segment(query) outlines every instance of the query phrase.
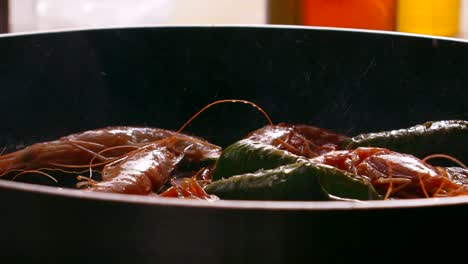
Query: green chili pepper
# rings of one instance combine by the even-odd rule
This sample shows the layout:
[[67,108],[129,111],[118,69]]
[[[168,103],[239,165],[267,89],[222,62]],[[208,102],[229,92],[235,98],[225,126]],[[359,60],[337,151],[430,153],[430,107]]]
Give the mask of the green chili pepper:
[[310,162],[300,162],[283,166],[269,170],[261,170],[257,172],[234,176],[229,178],[216,181],[210,184],[206,187],[206,191],[223,199],[258,200],[332,200],[343,198],[364,200],[381,199],[367,178],[361,177],[326,165]]
[[468,159],[468,121],[460,120],[449,120],[445,121],[429,122],[404,129],[358,135],[345,141],[341,147],[345,149],[354,149],[358,147],[380,147],[390,149],[397,152],[406,153],[422,158],[432,154],[439,153],[448,154],[460,159]]
[[306,159],[286,151],[277,148],[273,146],[247,139],[244,139],[233,144],[226,148],[222,153],[216,164],[212,177],[213,181],[214,181],[224,178],[228,178],[232,176],[256,171],[260,169],[271,169],[282,165],[289,164]]

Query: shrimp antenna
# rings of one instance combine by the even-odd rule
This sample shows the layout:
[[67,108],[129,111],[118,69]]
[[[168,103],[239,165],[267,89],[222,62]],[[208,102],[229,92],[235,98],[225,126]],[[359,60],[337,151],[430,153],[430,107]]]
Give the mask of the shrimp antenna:
[[0,152],[0,156],[3,155],[4,151],[5,153],[6,147],[7,146],[4,146]]
[[254,103],[246,100],[234,99],[224,99],[222,100],[218,100],[207,105],[195,114],[187,121],[185,122],[177,132],[179,133],[189,124],[197,117],[206,110],[211,107],[218,104],[225,103],[242,103],[247,104],[252,106],[261,112],[265,117],[270,125],[274,125],[269,116],[261,107]]
[[[93,171],[92,169],[94,164],[93,163],[96,158],[102,154],[111,150],[119,149],[123,149],[128,148],[138,149],[138,147],[136,146],[127,145],[124,145],[120,146],[116,146],[107,148],[100,151],[96,153],[90,161],[89,164],[89,180],[91,180],[93,175]],[[121,156],[113,159],[112,159],[104,164],[102,165],[107,165],[107,164],[119,159],[125,156],[125,154]]]
[[430,197],[427,191],[421,175],[420,173],[417,173],[420,185],[424,194],[426,198],[430,198]]
[[[387,189],[387,191],[384,197],[384,200],[387,200],[390,196],[393,190],[393,176],[392,167],[390,166],[388,166],[389,183],[389,185]],[[387,163],[386,165],[388,165]]]
[[103,153],[112,150],[117,149],[130,148],[137,149],[140,147],[128,145],[123,145],[121,146],[109,147],[94,154],[93,157],[88,165],[73,165],[58,163],[49,163],[49,165],[51,165],[66,168],[84,168],[88,169],[91,167],[96,167],[104,165],[106,165],[121,158],[125,156],[126,154],[121,155],[121,156],[106,158],[108,160],[98,163],[94,163],[96,157]]
[[22,172],[15,175],[12,179],[12,181],[14,181],[20,176],[27,174],[36,174],[44,176],[49,179],[55,182],[56,183],[58,183],[58,180],[54,178],[54,177],[49,174],[39,170],[17,170]]
[[466,169],[468,169],[468,168],[464,163],[457,159],[449,155],[443,154],[433,154],[428,156],[421,160],[424,162],[427,162],[427,160],[435,158],[444,158],[449,160],[457,164],[463,168]]

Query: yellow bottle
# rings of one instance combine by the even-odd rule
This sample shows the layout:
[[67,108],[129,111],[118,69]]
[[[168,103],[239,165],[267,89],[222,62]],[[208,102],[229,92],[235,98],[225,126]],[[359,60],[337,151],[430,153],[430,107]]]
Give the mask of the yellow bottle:
[[434,35],[446,36],[453,37],[457,35],[459,30],[460,4],[460,0],[399,0],[397,12],[397,31]]

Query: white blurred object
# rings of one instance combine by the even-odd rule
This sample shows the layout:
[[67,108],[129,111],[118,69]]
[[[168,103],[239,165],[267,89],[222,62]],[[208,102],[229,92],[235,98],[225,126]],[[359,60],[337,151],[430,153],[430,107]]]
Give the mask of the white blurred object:
[[175,12],[172,12],[170,17],[167,23],[184,24],[262,24],[266,23],[267,11],[267,0],[171,0],[176,6]]
[[9,7],[10,31],[15,32],[30,31],[37,30],[36,19],[36,9],[35,11],[36,0],[10,0]]
[[266,23],[266,0],[136,0],[132,1],[128,0],[13,0],[11,6],[11,27],[13,32],[24,31],[76,28],[146,25],[171,24],[260,24]]
[[460,32],[459,37],[467,39],[468,37],[468,0],[462,0],[461,2],[460,25]]
[[69,0],[37,0],[36,8],[38,28],[41,29],[64,28],[89,27],[114,26],[143,24],[150,23],[158,24],[168,20],[169,15],[174,7],[173,1],[167,0],[141,0],[137,1],[119,0],[81,0],[77,1]]

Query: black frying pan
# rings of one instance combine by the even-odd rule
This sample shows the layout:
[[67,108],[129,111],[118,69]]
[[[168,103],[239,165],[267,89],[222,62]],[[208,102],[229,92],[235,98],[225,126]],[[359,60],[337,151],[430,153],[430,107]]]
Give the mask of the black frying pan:
[[[9,35],[0,36],[0,109],[2,124],[0,128],[0,145],[10,149],[84,130],[113,125],[145,125],[175,130],[196,111],[212,101],[229,98],[246,99],[261,105],[276,122],[302,123],[328,128],[348,135],[404,127],[430,120],[467,119],[467,95],[468,43],[457,40],[376,32],[293,27],[156,27],[152,28],[124,28]],[[136,263],[283,263],[301,259],[323,263],[333,258],[369,257],[375,255],[390,259],[397,251],[424,258],[430,251],[439,254],[464,252],[465,245],[454,241],[467,236],[461,216],[468,207],[468,197],[440,199],[365,202],[253,202],[223,201],[214,203],[176,200],[149,200],[144,197],[106,194],[86,194],[76,191],[0,180],[0,257],[15,257],[15,261],[51,261],[108,259]],[[264,118],[256,111],[244,105],[228,104],[216,106],[204,113],[185,130],[223,146],[266,124]]]

